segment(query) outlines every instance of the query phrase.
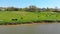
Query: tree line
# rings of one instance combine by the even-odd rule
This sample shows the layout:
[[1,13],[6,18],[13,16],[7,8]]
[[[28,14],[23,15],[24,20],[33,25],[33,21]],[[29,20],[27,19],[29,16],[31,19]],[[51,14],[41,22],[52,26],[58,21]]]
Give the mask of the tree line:
[[35,12],[46,11],[60,11],[60,9],[57,9],[57,7],[55,8],[47,8],[49,7],[45,8],[39,8],[35,6],[31,5],[31,6],[23,8],[21,8],[9,7],[3,8],[5,7],[0,7],[0,11],[26,11]]

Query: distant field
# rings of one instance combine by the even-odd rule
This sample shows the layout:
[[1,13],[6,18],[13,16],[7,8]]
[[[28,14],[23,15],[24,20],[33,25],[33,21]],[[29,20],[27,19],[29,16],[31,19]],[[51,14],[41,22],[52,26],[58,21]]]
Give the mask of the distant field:
[[[18,11],[4,11],[6,12],[2,11],[0,13],[0,22],[2,23],[3,22],[7,23],[12,22],[19,22],[17,23],[28,22],[38,21],[45,20],[60,20],[60,13],[52,12],[30,12]],[[18,19],[15,21],[11,19],[13,19]]]

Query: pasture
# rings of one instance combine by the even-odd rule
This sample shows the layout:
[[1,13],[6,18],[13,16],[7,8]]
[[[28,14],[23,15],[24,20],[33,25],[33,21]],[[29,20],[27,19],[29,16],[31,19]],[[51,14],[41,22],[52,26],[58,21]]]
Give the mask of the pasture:
[[20,11],[0,11],[0,24],[4,24],[16,22],[17,23],[26,23],[29,22],[27,23],[31,22],[29,23],[34,22],[45,20],[60,20],[60,13],[56,12],[32,12]]

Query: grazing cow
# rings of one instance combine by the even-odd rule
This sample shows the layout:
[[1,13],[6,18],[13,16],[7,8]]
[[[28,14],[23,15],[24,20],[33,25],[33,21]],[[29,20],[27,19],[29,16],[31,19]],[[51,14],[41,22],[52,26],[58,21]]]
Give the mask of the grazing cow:
[[12,19],[12,21],[17,21],[19,19]]

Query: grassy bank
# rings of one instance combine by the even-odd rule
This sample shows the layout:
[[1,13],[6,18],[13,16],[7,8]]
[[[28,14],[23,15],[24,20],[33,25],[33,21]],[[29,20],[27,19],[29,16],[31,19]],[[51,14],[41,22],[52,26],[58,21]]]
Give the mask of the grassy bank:
[[18,11],[1,11],[0,14],[0,24],[12,24],[10,23],[15,24],[13,23],[20,24],[29,23],[36,22],[40,22],[44,20],[49,20],[53,21],[51,20],[57,21],[55,20],[60,20],[60,13],[54,12],[30,12]]

